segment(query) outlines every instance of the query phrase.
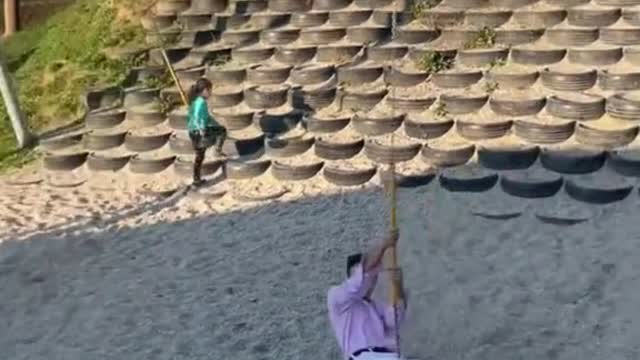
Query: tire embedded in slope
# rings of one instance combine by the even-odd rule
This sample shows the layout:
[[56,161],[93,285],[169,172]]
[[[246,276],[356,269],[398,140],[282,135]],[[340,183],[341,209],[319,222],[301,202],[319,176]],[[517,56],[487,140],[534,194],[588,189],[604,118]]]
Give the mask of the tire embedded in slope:
[[609,173],[606,177],[602,174],[598,174],[591,178],[575,177],[567,179],[565,183],[565,191],[571,198],[585,203],[594,204],[607,204],[623,200],[632,192],[633,186],[625,179],[617,177],[612,177]]
[[564,174],[585,174],[594,172],[600,169],[604,164],[606,158],[606,154],[603,150],[580,148],[581,149],[555,148],[548,147],[541,149],[540,156],[541,163],[544,168],[556,172]]
[[503,192],[507,194],[515,197],[531,199],[553,197],[561,190],[563,184],[563,180],[562,176],[550,172],[543,169],[535,168],[537,169],[520,170],[504,173],[500,179],[500,186]]
[[126,166],[131,159],[132,155],[117,156],[107,156],[99,154],[91,153],[87,158],[87,166],[89,170],[96,171],[116,171],[120,170]]
[[607,166],[617,173],[617,174],[629,177],[640,177],[640,152],[631,150],[625,151],[616,151],[610,152],[607,162]]
[[538,157],[540,151],[538,146],[532,145],[515,145],[517,146],[502,147],[478,146],[477,150],[478,156],[478,161],[483,167],[494,170],[520,170],[529,168],[534,164]]
[[478,166],[472,165],[470,166],[461,166],[444,169],[439,178],[440,185],[445,189],[451,192],[482,192],[487,191],[493,187],[497,182],[499,177],[496,173],[480,167]]
[[277,161],[273,161],[271,168],[271,172],[274,177],[275,178],[282,181],[298,181],[310,179],[320,171],[324,165],[324,161],[319,161],[309,164],[299,164],[295,165],[287,164]]
[[341,168],[329,165],[326,165],[323,170],[323,176],[326,181],[338,186],[356,186],[364,184],[372,179],[378,170],[374,167],[359,169],[351,169]]

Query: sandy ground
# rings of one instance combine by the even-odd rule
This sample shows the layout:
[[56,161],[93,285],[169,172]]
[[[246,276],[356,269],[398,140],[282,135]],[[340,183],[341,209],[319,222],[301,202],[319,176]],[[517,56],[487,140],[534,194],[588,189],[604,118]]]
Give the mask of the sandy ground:
[[[325,297],[327,288],[344,277],[344,256],[374,242],[386,227],[386,201],[378,189],[225,211],[215,207],[215,200],[187,198],[152,199],[103,193],[101,200],[80,190],[52,191],[30,186],[19,191],[4,187],[0,195],[4,208],[0,220],[11,217],[14,225],[0,228],[0,317],[4,325],[0,334],[0,345],[5,359],[53,360],[98,359],[222,359],[264,360],[341,359],[326,316]],[[399,197],[402,234],[400,256],[410,294],[410,315],[403,332],[403,348],[406,355],[423,359],[536,359],[637,359],[640,355],[640,313],[632,310],[640,301],[640,225],[636,215],[640,208],[636,192],[623,202],[605,207],[581,206],[578,210],[592,219],[569,228],[543,224],[534,218],[535,211],[567,208],[567,198],[561,197],[539,201],[524,201],[508,197],[497,190],[482,194],[451,194],[433,183],[424,188],[402,191]],[[471,213],[508,213],[516,211],[523,215],[509,220],[490,220]],[[108,217],[91,216],[106,206],[113,206]],[[21,207],[6,207],[22,196]],[[20,232],[16,220],[28,231]],[[43,226],[30,226],[38,220]]]

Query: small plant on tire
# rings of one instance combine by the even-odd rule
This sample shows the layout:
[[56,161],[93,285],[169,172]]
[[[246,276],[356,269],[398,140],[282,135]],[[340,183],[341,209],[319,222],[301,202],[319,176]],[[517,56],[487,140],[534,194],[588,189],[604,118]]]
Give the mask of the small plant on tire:
[[479,31],[473,39],[465,44],[464,49],[472,49],[491,48],[495,45],[496,39],[496,33],[494,29],[485,26]]
[[453,65],[453,60],[440,52],[436,51],[427,53],[418,60],[416,64],[418,68],[427,72],[431,74],[450,69]]

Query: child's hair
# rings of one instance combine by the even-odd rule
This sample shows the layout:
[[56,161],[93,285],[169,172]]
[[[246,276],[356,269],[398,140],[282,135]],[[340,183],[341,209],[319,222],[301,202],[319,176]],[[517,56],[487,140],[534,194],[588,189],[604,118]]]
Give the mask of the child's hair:
[[189,90],[188,95],[188,100],[190,104],[200,95],[201,95],[204,90],[209,90],[213,87],[211,81],[205,78],[200,78],[193,84]]

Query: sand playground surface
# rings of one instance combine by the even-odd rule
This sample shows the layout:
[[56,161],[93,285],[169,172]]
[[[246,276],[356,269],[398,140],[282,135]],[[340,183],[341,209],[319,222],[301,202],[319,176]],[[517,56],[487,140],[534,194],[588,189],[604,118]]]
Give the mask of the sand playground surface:
[[[267,203],[240,204],[229,197],[176,195],[160,197],[108,186],[101,190],[89,184],[68,188],[55,188],[42,184],[31,186],[3,186],[0,195],[0,317],[5,325],[0,333],[0,346],[5,360],[156,359],[229,359],[256,360],[341,359],[327,319],[325,300],[327,288],[343,279],[345,256],[375,242],[387,228],[387,200],[375,184],[349,192],[323,194],[322,189],[291,189],[291,194]],[[433,182],[429,186],[399,191],[400,259],[410,297],[409,316],[402,335],[403,352],[408,358],[453,360],[540,359],[576,360],[639,359],[640,313],[634,310],[640,302],[640,201],[635,193],[622,202],[604,206],[576,205],[561,195],[545,200],[514,199],[494,189],[484,193],[449,193]],[[541,210],[580,213],[589,220],[572,226],[556,226],[537,221],[533,214]],[[499,220],[486,215],[509,210],[522,216]]]

